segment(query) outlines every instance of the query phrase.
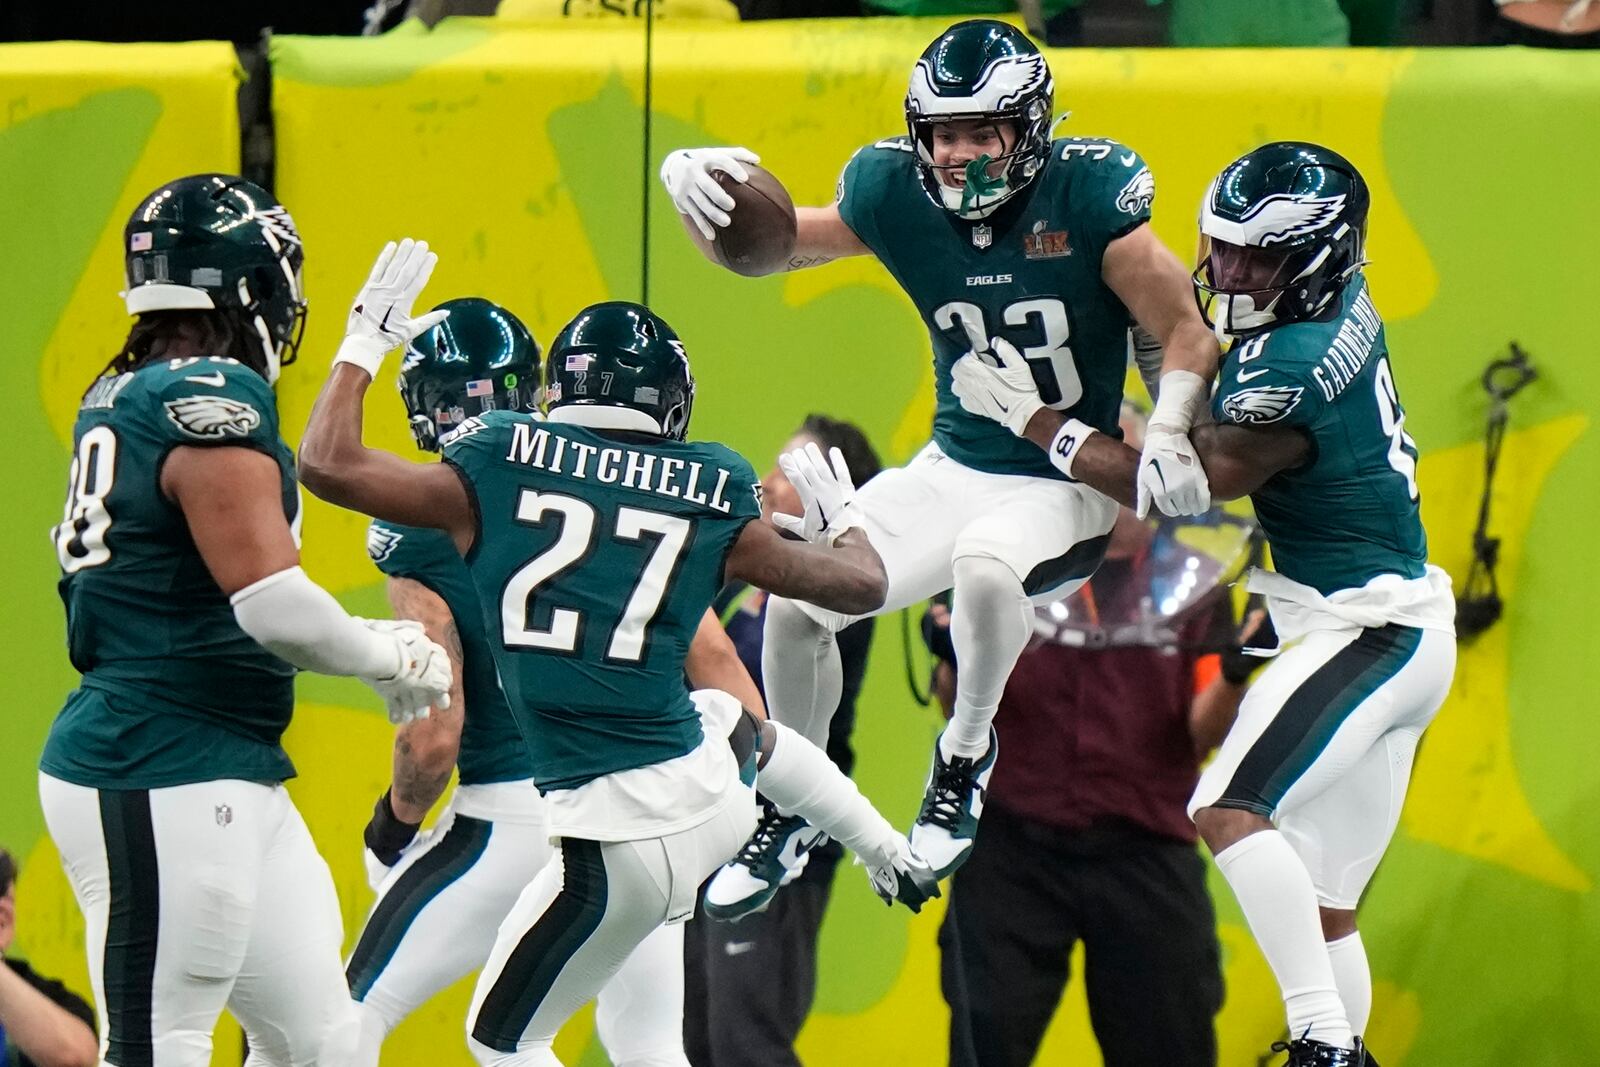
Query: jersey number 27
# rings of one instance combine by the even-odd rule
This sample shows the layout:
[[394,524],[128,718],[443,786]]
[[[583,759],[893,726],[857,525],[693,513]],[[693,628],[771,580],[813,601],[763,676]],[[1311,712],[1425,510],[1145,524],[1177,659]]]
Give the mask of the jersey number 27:
[[[596,537],[597,511],[590,503],[574,497],[525,489],[519,494],[515,515],[518,522],[541,527],[552,514],[560,517],[560,533],[552,545],[518,569],[507,582],[501,598],[502,637],[506,647],[574,652],[582,630],[582,612],[568,608],[554,607],[543,626],[529,624],[537,589],[590,555]],[[605,651],[607,660],[638,663],[644,656],[647,629],[659,611],[693,526],[690,519],[632,507],[619,507],[612,536],[620,541],[639,542],[651,537],[656,543],[629,597]]]

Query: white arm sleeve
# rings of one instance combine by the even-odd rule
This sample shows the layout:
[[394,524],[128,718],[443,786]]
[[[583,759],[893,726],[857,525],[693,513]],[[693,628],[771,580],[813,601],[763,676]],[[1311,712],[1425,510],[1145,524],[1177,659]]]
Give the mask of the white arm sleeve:
[[235,593],[230,599],[239,627],[268,650],[297,667],[319,673],[377,679],[395,678],[401,668],[400,653],[396,641],[367,627],[360,619],[349,615],[329,593],[310,580],[299,565],[268,576]]
[[1159,400],[1159,385],[1164,357],[1164,350],[1161,342],[1136,322],[1130,329],[1130,352],[1153,405]]

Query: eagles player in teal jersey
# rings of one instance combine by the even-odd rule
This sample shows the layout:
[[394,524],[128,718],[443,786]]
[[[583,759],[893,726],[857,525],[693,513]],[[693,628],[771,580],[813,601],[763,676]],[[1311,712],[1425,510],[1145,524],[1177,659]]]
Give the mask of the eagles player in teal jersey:
[[[450,651],[457,685],[448,710],[400,728],[395,739],[393,786],[379,799],[366,832],[368,870],[378,897],[348,962],[347,977],[363,1023],[363,1045],[355,1067],[376,1067],[383,1038],[427,999],[485,963],[499,927],[523,890],[554,855],[544,828],[546,811],[532,777],[531,761],[497,677],[480,602],[463,558],[443,531],[374,521],[368,533],[368,553],[385,576],[395,615],[423,622],[429,635]],[[439,304],[449,317],[408,344],[399,373],[400,392],[419,449],[438,453],[440,440],[467,420],[489,411],[537,412],[541,392],[539,348],[526,327],[511,311],[479,297]],[[683,1047],[684,926],[663,924],[643,940],[597,996],[596,1029],[611,1062],[619,1067],[688,1067]],[[684,663],[691,687],[734,691],[746,706],[761,708],[761,697],[714,614],[697,630]],[[459,783],[433,831],[419,833],[420,825],[459,767]]]
[[[1235,725],[1198,785],[1189,810],[1235,894],[1283,992],[1289,1017],[1289,1063],[1295,1067],[1375,1064],[1360,1042],[1371,1010],[1371,975],[1355,921],[1357,904],[1397,826],[1418,741],[1448,693],[1455,664],[1454,603],[1447,574],[1428,563],[1416,482],[1417,447],[1406,429],[1382,325],[1362,272],[1369,194],[1360,173],[1340,155],[1319,145],[1290,142],[1265,145],[1227,166],[1207,191],[1201,210],[1202,257],[1193,282],[1217,334],[1231,341],[1211,410],[1216,424],[1196,428],[1192,437],[1214,493],[1224,500],[1249,495],[1273,550],[1276,572],[1253,572],[1248,588],[1265,594],[1284,650],[1249,690]],[[1003,338],[991,345],[1001,369],[967,357],[955,367],[956,391],[967,409],[1002,421],[1043,448],[1062,473],[1124,498],[1138,456],[1086,423],[1045,409],[1020,356]]]
[[[762,721],[725,692],[687,692],[682,671],[691,638],[726,577],[845,611],[868,611],[882,601],[883,564],[857,524],[851,485],[818,454],[797,457],[806,512],[794,522],[803,539],[788,540],[760,520],[755,475],[746,461],[722,445],[686,441],[695,388],[682,342],[663,320],[636,303],[605,303],[587,308],[557,335],[545,369],[549,422],[518,412],[492,411],[460,424],[444,443],[446,464],[416,465],[361,444],[362,399],[385,353],[345,340],[309,424],[301,455],[307,486],[328,500],[395,523],[443,530],[462,553],[480,600],[500,683],[528,750],[560,856],[528,886],[505,921],[477,987],[469,1025],[471,1051],[484,1064],[556,1065],[551,1045],[562,1023],[598,992],[651,930],[690,916],[700,882],[738,850],[755,824],[754,776],[768,796],[809,818],[863,857],[878,893],[916,908],[938,889],[931,871],[820,750],[783,726]],[[390,321],[401,334],[416,336],[407,321],[417,285]]]
[[[1052,140],[1053,82],[1044,57],[1022,32],[1000,21],[976,20],[954,25],[927,48],[913,70],[905,107],[909,136],[887,138],[859,150],[844,168],[833,205],[797,210],[798,234],[791,270],[865,253],[877,257],[914,302],[932,338],[937,401],[933,440],[905,469],[885,472],[859,495],[869,532],[884,558],[891,583],[884,610],[896,610],[954,586],[951,634],[963,668],[952,720],[940,739],[911,843],[944,876],[965,860],[977,828],[982,792],[997,754],[990,725],[1007,677],[1031,635],[1032,605],[1065,597],[1085,581],[1099,563],[1117,510],[1113,502],[1081,485],[1063,482],[1045,458],[992,423],[964,412],[950,391],[950,366],[968,350],[966,329],[1008,337],[1023,351],[1048,405],[1115,435],[1132,325],[1137,321],[1165,345],[1168,366],[1145,448],[1151,470],[1140,477],[1140,514],[1153,502],[1171,514],[1205,510],[1204,477],[1184,437],[1217,365],[1218,349],[1192,303],[1185,270],[1148,226],[1156,186],[1138,153],[1112,140],[1082,137]],[[779,600],[769,607],[764,671],[771,712],[821,744],[842,683],[833,635],[853,618]],[[666,159],[661,175],[676,205],[708,238],[729,221],[733,200],[710,176],[719,169],[742,181],[754,154],[737,148],[678,151]],[[768,836],[776,853],[796,854],[789,837],[816,833],[803,828]],[[737,896],[732,869],[713,895]],[[747,895],[753,908],[771,887]]]
[[141,201],[124,230],[127,311],[138,317],[120,351],[86,392],[78,414],[65,514],[52,534],[61,564],[70,658],[83,677],[51,728],[41,759],[40,792],[44,815],[86,920],[86,939],[105,1062],[120,1067],[202,1067],[210,1062],[212,1029],[225,1005],[244,1023],[256,1064],[346,1063],[358,1030],[338,960],[343,928],[333,882],[282,782],[296,773],[280,742],[293,710],[295,667],[361,677],[383,694],[397,722],[449,699],[449,660],[415,625],[351,618],[299,568],[299,500],[292,455],[280,436],[273,384],[294,355],[304,314],[301,240],[287,211],[264,189],[236,177],[206,173],[165,184]]

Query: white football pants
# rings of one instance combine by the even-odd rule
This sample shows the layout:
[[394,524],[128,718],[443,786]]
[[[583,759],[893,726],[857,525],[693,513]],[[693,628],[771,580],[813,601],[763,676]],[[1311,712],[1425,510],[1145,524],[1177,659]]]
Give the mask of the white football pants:
[[1271,819],[1306,864],[1323,907],[1354,910],[1388,845],[1401,814],[1418,741],[1448,694],[1456,663],[1456,638],[1449,631],[1392,625],[1379,628],[1313,631],[1274,660],[1247,691],[1237,721],[1201,777],[1188,808],[1191,815],[1208,805],[1247,810]]
[[342,926],[334,883],[285,787],[230,779],[148,790],[96,790],[40,774],[40,795],[44,816],[85,919],[89,970],[99,1017],[102,1062],[117,1067],[209,1067],[213,1028],[225,1006],[241,1021],[251,1045],[250,1067],[346,1067],[355,1051],[359,1026],[339,961]]
[[[543,802],[531,780],[458,787],[427,841],[408,851],[384,882],[346,967],[351,992],[362,1018],[362,1041],[355,1067],[376,1067],[384,1037],[421,1004],[459,979],[481,968],[493,948],[498,930],[526,888],[556,855],[544,829]],[[613,1064],[683,1067],[683,930],[676,925],[660,927],[645,938],[599,993],[595,1026]]]
[[[524,890],[502,925],[478,983],[468,1021],[469,1045],[480,1063],[497,1067],[561,1067],[551,1047],[559,1028],[616,975],[636,948],[671,918],[691,913],[699,885],[736,852],[755,827],[753,793],[742,803],[728,803],[707,821],[688,830],[655,839],[607,842],[562,838],[557,856]],[[631,1045],[608,1048],[618,1067],[682,1067],[681,1043],[670,1054]],[[647,992],[630,981],[628,998],[632,1003]],[[629,1004],[616,1005],[616,1014],[626,1014]]]

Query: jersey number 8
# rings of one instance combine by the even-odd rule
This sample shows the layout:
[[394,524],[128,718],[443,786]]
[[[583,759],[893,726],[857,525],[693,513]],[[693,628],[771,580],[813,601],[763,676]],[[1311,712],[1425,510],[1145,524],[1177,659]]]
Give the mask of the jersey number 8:
[[1389,465],[1405,479],[1410,500],[1418,500],[1416,446],[1415,440],[1404,430],[1405,414],[1400,404],[1388,359],[1381,358],[1374,369],[1374,386],[1381,429],[1390,440],[1387,456]]
[[[596,534],[597,511],[591,504],[574,497],[525,489],[519,495],[516,510],[517,522],[542,527],[552,513],[560,516],[562,526],[554,543],[519,569],[508,580],[501,599],[502,634],[506,647],[536,649],[570,653],[575,651],[583,628],[581,612],[568,608],[553,608],[545,626],[531,626],[529,618],[538,588],[590,555]],[[607,660],[639,663],[645,652],[646,631],[660,609],[693,525],[686,518],[630,507],[618,508],[613,538],[636,543],[650,536],[656,543],[628,599],[606,649]]]

